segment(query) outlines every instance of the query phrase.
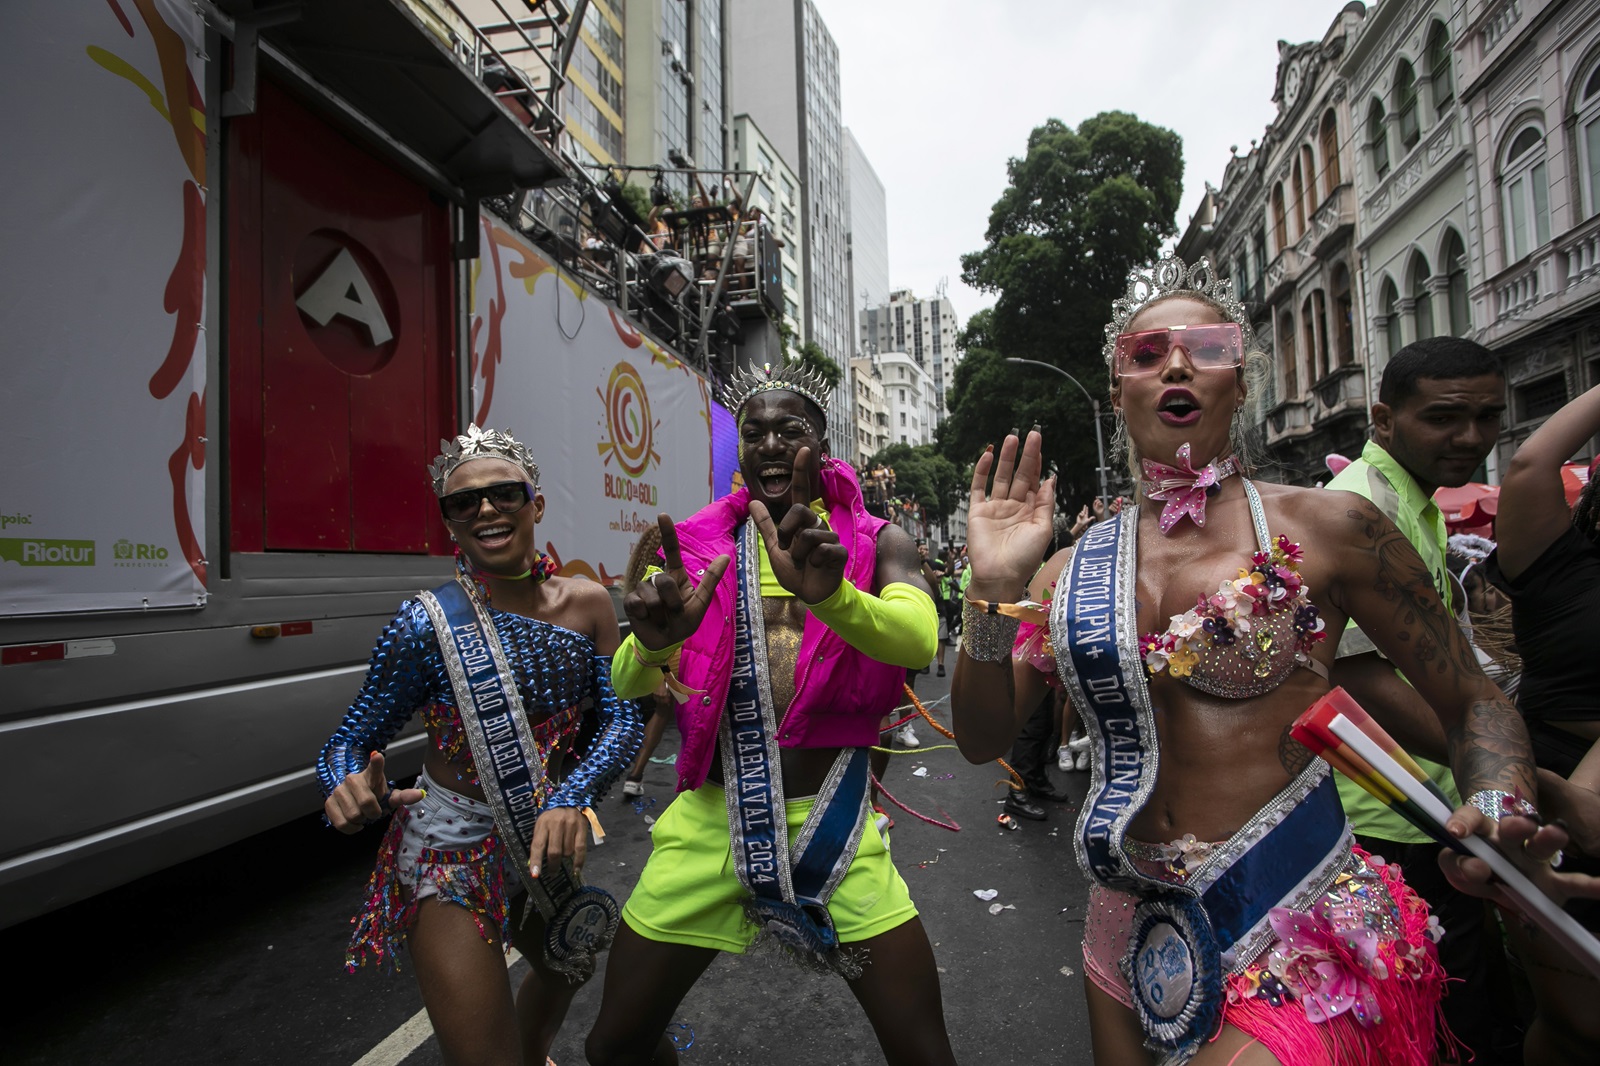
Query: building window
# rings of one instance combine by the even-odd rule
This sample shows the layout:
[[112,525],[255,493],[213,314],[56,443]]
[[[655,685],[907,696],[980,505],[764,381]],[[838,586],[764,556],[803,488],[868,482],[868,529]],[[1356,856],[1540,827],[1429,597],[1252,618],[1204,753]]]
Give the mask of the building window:
[[1281,183],[1274,186],[1272,197],[1272,218],[1273,232],[1276,248],[1280,255],[1287,246],[1288,242],[1287,238],[1283,187]]
[[1416,339],[1421,340],[1436,336],[1431,295],[1426,284],[1432,273],[1426,260],[1419,252],[1413,256],[1410,271],[1410,289],[1414,302],[1416,326]]
[[901,426],[903,427],[907,425],[907,416],[905,412],[899,412],[899,421]]
[[1431,28],[1427,45],[1427,54],[1435,113],[1441,112],[1453,100],[1453,83],[1451,45],[1448,33],[1443,23],[1436,21]]
[[1519,261],[1550,240],[1549,210],[1548,203],[1549,195],[1543,131],[1538,126],[1530,124],[1522,128],[1512,139],[1505,155],[1501,177],[1507,238],[1508,264]]
[[1325,195],[1331,195],[1341,182],[1342,178],[1340,168],[1336,112],[1331,107],[1322,117],[1319,136],[1320,148],[1323,161],[1324,185]]
[[1344,263],[1335,264],[1332,277],[1334,349],[1340,367],[1354,363],[1353,303],[1349,271]]
[[1285,312],[1280,318],[1276,333],[1282,344],[1281,362],[1284,385],[1283,395],[1286,400],[1295,398],[1299,394],[1297,360],[1294,341],[1294,327],[1292,314]]
[[1386,332],[1387,355],[1392,358],[1403,346],[1402,324],[1400,319],[1399,296],[1398,291],[1392,279],[1385,279],[1380,302],[1382,313],[1386,318],[1385,328]]
[[1367,131],[1368,147],[1375,176],[1380,180],[1386,176],[1390,169],[1390,161],[1387,141],[1386,116],[1382,103],[1375,98],[1369,107],[1367,121]]
[[1293,213],[1296,223],[1297,236],[1305,232],[1307,225],[1307,208],[1306,175],[1303,163],[1304,149],[1301,155],[1297,156],[1293,165],[1292,178],[1293,193],[1295,200]]
[[1566,404],[1568,398],[1565,375],[1558,374],[1514,387],[1514,408],[1518,422],[1523,423],[1547,418]]
[[1586,217],[1600,213],[1600,63],[1596,63],[1586,82],[1580,98],[1576,124],[1582,143],[1582,160],[1581,171]]
[[1470,329],[1470,305],[1468,299],[1468,284],[1466,254],[1461,237],[1454,230],[1450,230],[1445,243],[1441,268],[1446,271],[1448,280],[1449,329],[1452,336],[1464,336]]
[[1397,69],[1395,93],[1396,119],[1402,148],[1407,152],[1420,141],[1420,122],[1418,112],[1418,94],[1414,70],[1409,63],[1402,62]]

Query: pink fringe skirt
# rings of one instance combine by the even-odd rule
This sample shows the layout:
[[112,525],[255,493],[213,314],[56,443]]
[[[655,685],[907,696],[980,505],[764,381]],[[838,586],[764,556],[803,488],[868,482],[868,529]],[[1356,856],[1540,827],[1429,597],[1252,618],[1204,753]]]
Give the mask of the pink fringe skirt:
[[[1300,982],[1306,970],[1294,967],[1295,951],[1279,939],[1245,972],[1227,975],[1223,1022],[1256,1039],[1282,1063],[1298,1066],[1427,1066],[1435,1061],[1437,1047],[1454,1043],[1438,1012],[1446,978],[1438,959],[1426,903],[1404,884],[1400,869],[1355,847],[1351,860],[1329,890],[1307,909],[1334,930],[1370,928],[1378,935],[1378,950],[1364,981],[1366,996],[1359,1009],[1352,1007],[1328,1017],[1314,1005],[1312,1019],[1301,996],[1289,987]],[[1132,916],[1139,897],[1094,885],[1091,892],[1083,946],[1086,976],[1103,991],[1133,1010],[1132,993],[1118,968],[1132,932]],[[1169,868],[1145,869],[1146,873],[1179,883],[1183,879]],[[1336,937],[1328,940],[1337,952]]]

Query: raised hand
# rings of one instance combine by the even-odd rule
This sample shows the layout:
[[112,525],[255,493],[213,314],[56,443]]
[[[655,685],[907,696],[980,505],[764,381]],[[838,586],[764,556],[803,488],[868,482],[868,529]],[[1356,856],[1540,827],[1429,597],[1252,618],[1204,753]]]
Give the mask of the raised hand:
[[665,570],[638,584],[624,599],[624,610],[631,622],[633,635],[647,650],[661,650],[680,643],[697,630],[710,603],[712,594],[730,562],[729,555],[718,556],[707,568],[697,585],[685,569],[674,525],[669,515],[658,514],[658,523],[661,533]]
[[848,552],[836,533],[826,527],[810,506],[813,495],[811,472],[812,453],[808,447],[802,447],[796,452],[790,491],[790,507],[777,524],[763,502],[751,500],[749,513],[764,541],[775,578],[783,588],[809,605],[827,600],[839,587],[844,575]]
[[[1042,561],[1053,532],[1055,478],[1040,481],[1042,436],[1036,428],[1021,442],[1015,433],[1007,436],[997,456],[991,447],[977,461],[970,490],[967,545],[973,575],[967,594],[976,599],[1008,601],[1020,598],[1028,581]],[[994,475],[993,491],[984,491],[991,470]]]
[[424,795],[422,790],[414,788],[389,790],[384,770],[384,758],[381,752],[373,752],[365,769],[348,775],[325,801],[325,812],[331,825],[341,832],[353,835],[367,825],[377,822],[387,813],[420,801]]

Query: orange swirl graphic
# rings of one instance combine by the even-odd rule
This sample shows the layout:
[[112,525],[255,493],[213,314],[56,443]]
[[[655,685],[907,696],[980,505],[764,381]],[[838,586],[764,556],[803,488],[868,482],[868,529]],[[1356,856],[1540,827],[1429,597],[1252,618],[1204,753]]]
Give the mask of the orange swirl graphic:
[[654,428],[648,396],[637,370],[628,362],[619,362],[612,370],[603,398],[610,441],[600,444],[601,453],[609,451],[615,455],[622,470],[631,476],[640,476],[654,459],[660,461],[654,450],[653,434]]

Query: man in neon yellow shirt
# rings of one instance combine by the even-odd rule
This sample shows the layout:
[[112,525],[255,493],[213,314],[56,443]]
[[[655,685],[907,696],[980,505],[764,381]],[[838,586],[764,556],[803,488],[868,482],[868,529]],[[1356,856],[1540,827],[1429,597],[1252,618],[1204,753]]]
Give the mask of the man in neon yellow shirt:
[[[1373,436],[1359,457],[1328,483],[1327,488],[1351,491],[1373,502],[1417,549],[1445,603],[1457,612],[1464,608],[1462,595],[1454,590],[1445,563],[1447,532],[1443,516],[1430,497],[1437,488],[1467,484],[1495,444],[1505,406],[1505,377],[1499,358],[1478,343],[1441,336],[1417,342],[1396,352],[1384,369],[1377,402],[1372,409]],[[1490,1049],[1490,1020],[1496,1017],[1485,988],[1484,949],[1482,901],[1455,892],[1438,867],[1439,846],[1341,774],[1336,782],[1348,819],[1364,848],[1402,866],[1407,881],[1427,902],[1446,930],[1439,957],[1449,976],[1460,981],[1444,999],[1444,1013],[1453,1033],[1482,1058]],[[1445,738],[1433,713],[1352,621],[1341,639],[1332,678],[1410,746],[1442,752]],[[1419,757],[1419,762],[1456,805],[1460,800],[1448,767]]]

